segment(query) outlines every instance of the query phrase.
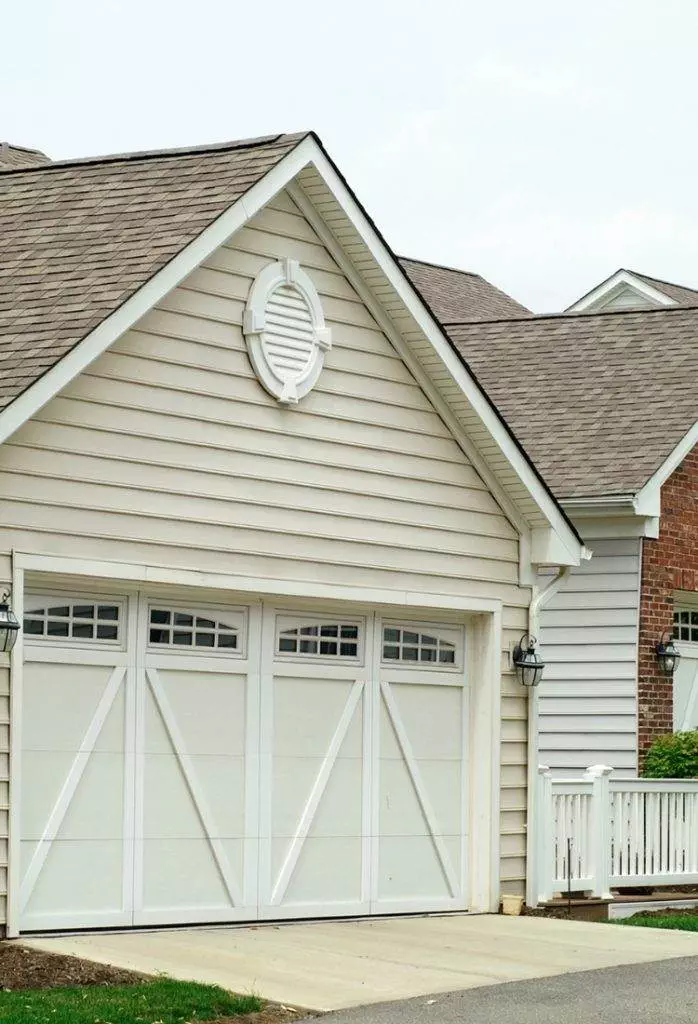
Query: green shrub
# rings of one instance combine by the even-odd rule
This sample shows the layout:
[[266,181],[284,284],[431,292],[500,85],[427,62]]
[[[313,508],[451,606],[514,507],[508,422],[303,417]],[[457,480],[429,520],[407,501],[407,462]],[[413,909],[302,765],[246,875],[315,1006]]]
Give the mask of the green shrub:
[[650,747],[645,758],[643,776],[647,778],[698,778],[698,731],[673,733],[657,738]]

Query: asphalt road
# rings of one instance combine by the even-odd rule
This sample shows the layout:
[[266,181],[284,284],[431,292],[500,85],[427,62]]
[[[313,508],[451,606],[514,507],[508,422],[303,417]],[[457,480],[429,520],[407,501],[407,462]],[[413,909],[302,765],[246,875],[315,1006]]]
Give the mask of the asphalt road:
[[445,994],[343,1010],[327,1015],[327,1024],[627,1024],[698,1024],[698,956],[554,976],[548,978],[483,987]]

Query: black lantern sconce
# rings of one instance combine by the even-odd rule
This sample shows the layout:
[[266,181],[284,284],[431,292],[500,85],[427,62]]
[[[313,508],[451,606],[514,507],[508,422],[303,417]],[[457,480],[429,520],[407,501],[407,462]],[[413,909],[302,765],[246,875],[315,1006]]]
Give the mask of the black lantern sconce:
[[661,672],[664,676],[672,677],[677,669],[681,656],[674,643],[674,639],[670,631],[666,631],[661,637],[655,649]]
[[10,595],[10,591],[5,591],[0,599],[0,653],[8,653],[13,649],[20,627],[20,624],[10,607],[8,601]]
[[527,687],[534,687],[538,685],[542,677],[545,664],[541,659],[536,648],[536,638],[528,634],[523,634],[512,654],[512,660],[520,683]]

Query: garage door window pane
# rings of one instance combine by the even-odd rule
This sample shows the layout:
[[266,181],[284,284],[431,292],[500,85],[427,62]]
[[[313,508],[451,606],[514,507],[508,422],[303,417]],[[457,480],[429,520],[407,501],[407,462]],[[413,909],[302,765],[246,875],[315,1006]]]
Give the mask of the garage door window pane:
[[277,640],[277,653],[326,658],[344,658],[357,659],[359,652],[359,626],[349,623],[337,623],[307,624],[300,624],[291,628],[282,629]]
[[422,633],[410,628],[391,627],[384,627],[383,634],[383,661],[412,662],[423,664],[455,664],[456,644],[434,633]]
[[149,619],[149,641],[152,646],[170,646],[180,648],[198,648],[238,650],[239,638],[238,630],[228,623],[205,616],[200,616],[193,612],[178,611],[173,609],[151,608]]
[[86,641],[98,640],[104,642],[119,643],[121,607],[117,604],[97,604],[78,601],[61,604],[33,602],[29,599],[24,616],[24,631],[27,636],[34,638]]
[[685,642],[698,643],[698,608],[679,608],[674,611],[673,618],[673,634],[674,638]]

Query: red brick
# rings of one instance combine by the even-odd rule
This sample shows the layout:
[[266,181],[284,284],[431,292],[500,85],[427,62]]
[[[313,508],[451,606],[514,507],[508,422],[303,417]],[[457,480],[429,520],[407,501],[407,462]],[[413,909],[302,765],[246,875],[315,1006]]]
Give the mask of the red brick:
[[662,487],[662,509],[658,540],[643,539],[638,666],[638,737],[640,761],[656,737],[673,730],[673,680],[659,673],[655,648],[662,632],[673,628],[674,590],[698,592],[698,447],[695,447]]

